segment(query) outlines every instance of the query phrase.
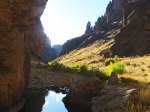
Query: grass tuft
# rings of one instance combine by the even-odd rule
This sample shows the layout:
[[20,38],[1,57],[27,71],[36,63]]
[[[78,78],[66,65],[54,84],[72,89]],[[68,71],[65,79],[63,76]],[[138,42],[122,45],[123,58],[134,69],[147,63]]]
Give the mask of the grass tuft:
[[111,63],[110,64],[107,68],[106,73],[110,76],[112,72],[114,72],[118,74],[123,74],[125,71],[125,64],[121,62],[117,61],[119,62]]

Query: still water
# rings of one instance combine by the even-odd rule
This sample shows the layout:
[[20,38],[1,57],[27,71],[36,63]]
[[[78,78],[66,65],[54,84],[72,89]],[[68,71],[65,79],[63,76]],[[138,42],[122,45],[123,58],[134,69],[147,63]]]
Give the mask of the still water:
[[68,94],[64,93],[64,95],[62,92],[58,91],[56,92],[52,90],[43,90],[33,89],[29,89],[26,97],[26,102],[25,107],[19,112],[68,112],[66,108],[65,107],[64,102],[63,104],[62,99]]
[[67,94],[57,93],[55,92],[50,90],[48,93],[48,94],[45,98],[45,104],[43,105],[42,112],[68,112],[66,108],[65,107],[64,102],[63,104],[62,100],[66,95]]

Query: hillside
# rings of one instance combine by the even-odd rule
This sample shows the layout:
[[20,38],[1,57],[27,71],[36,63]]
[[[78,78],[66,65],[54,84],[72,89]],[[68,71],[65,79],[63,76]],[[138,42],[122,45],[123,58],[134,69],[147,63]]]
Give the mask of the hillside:
[[146,0],[114,0],[108,4],[105,14],[97,19],[93,28],[90,26],[90,22],[87,23],[86,31],[85,32],[82,36],[78,37],[72,39],[67,41],[63,46],[62,48],[61,55],[64,55],[68,53],[73,50],[83,48],[92,44],[96,41],[104,40],[108,40],[108,32],[119,29],[121,29],[121,32],[117,35],[115,37],[115,44],[110,49],[113,56],[116,55],[122,56],[142,55],[150,53],[150,37],[149,39],[150,33],[149,34],[150,28],[150,24],[149,19],[150,21],[150,15],[149,11],[150,9],[149,4],[150,1]]
[[119,0],[113,0],[112,2],[111,0],[107,6],[105,14],[99,17],[98,17],[97,21],[96,21],[94,26],[91,26],[90,20],[89,23],[88,21],[86,27],[85,32],[84,34],[80,36],[67,41],[63,46],[61,53],[61,55],[63,55],[75,49],[79,49],[87,46],[93,43],[98,40],[105,39],[107,39],[107,35],[106,37],[107,32],[108,32],[114,29],[115,30],[122,27],[123,25],[123,10],[124,5],[130,0],[123,0],[117,1]]
[[[62,56],[56,60],[56,61],[65,65],[85,64],[91,67],[97,68],[101,70],[106,70],[106,67],[104,63],[106,59],[110,57],[119,56],[121,60],[121,62],[125,63],[125,64],[127,68],[127,74],[131,74],[133,77],[133,74],[139,75],[142,77],[145,73],[148,77],[150,74],[149,68],[150,66],[150,55],[149,57],[150,51],[150,21],[149,23],[150,17],[150,6],[149,8],[150,1],[146,0],[131,1],[126,4],[122,5],[121,6],[125,7],[120,7],[120,5],[118,5],[123,3],[122,2],[117,0],[113,0],[115,1],[110,2],[107,8],[106,13],[109,8],[111,9],[111,7],[116,5],[116,9],[112,9],[113,11],[112,10],[114,16],[110,16],[110,22],[109,24],[113,22],[114,24],[114,18],[115,15],[120,13],[119,11],[117,14],[116,10],[120,8],[124,10],[123,15],[123,27],[118,27],[105,30],[105,33],[103,33],[103,36],[97,36],[100,34],[96,33],[98,34],[94,36],[93,35],[94,32],[101,32],[104,30],[100,29],[94,30],[93,33],[86,34],[92,38],[92,39],[98,37],[95,41],[89,41],[92,43],[88,44],[87,43],[89,42],[85,41],[86,45],[81,47],[79,46],[83,45],[83,43],[78,46],[78,48]],[[117,16],[116,20],[118,20],[120,16]],[[90,40],[89,37],[88,40]],[[83,35],[82,38],[84,37]]]

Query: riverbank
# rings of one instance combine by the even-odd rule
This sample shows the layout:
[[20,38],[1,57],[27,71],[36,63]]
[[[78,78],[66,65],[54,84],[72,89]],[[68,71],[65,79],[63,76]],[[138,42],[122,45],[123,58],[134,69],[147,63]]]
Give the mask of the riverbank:
[[42,89],[49,88],[51,85],[59,87],[64,86],[70,86],[80,81],[85,79],[86,78],[78,74],[67,73],[57,72],[51,72],[48,68],[47,66],[42,67],[44,66],[39,67],[35,66],[32,66],[31,71],[30,77],[29,80],[29,86],[27,87],[31,88]]

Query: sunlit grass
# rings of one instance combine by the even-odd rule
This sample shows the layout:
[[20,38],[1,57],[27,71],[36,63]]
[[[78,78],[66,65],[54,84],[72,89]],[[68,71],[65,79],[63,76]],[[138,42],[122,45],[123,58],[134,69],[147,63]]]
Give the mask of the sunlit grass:
[[114,63],[110,63],[110,64],[107,68],[106,73],[110,76],[112,72],[116,73],[117,74],[123,74],[125,71],[125,64],[120,62],[116,62]]
[[102,79],[104,79],[108,78],[107,74],[105,72],[101,71],[98,69],[93,68],[89,67],[87,66],[89,65],[83,64],[74,64],[73,66],[73,64],[69,66],[65,65],[62,64],[57,62],[58,61],[53,61],[55,62],[51,62],[47,63],[49,64],[49,69],[50,71],[65,72],[74,73],[78,73],[82,75],[87,77],[94,76],[98,77]]

